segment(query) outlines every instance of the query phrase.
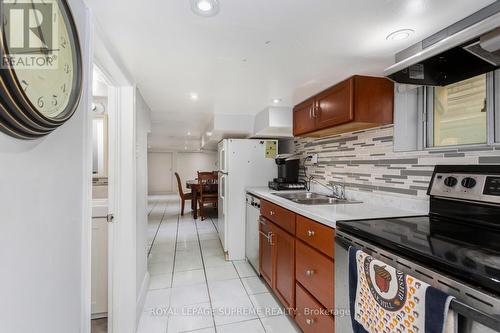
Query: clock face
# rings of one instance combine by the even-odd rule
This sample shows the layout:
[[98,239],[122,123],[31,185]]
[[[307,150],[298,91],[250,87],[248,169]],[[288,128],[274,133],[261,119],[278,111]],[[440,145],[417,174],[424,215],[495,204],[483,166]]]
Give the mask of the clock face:
[[20,88],[31,105],[42,115],[50,119],[56,119],[64,115],[70,102],[71,97],[71,93],[74,89],[76,60],[74,42],[60,4],[59,2],[53,14],[53,22],[56,32],[53,37],[52,50],[48,50],[47,55],[53,62],[55,66],[48,68],[32,68],[28,69],[20,68],[14,68],[14,72]]
[[1,13],[0,36],[0,53],[2,61],[0,68],[0,124],[0,130],[12,136],[24,139],[34,139],[47,135],[66,122],[74,113],[79,103],[82,91],[82,57],[76,25],[67,0],[0,0]]

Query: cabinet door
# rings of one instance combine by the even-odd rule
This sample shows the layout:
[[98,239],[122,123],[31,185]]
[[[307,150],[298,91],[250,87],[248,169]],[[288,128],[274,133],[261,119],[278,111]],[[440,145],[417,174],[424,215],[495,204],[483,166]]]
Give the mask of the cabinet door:
[[354,79],[352,78],[338,84],[319,94],[316,98],[316,107],[314,114],[317,129],[322,129],[346,123],[352,121],[354,118],[353,91],[353,85]]
[[296,280],[323,305],[326,309],[334,309],[334,262],[332,260],[311,247],[298,240],[296,242]]
[[259,269],[262,276],[266,281],[270,287],[273,287],[273,281],[274,283],[273,274],[273,253],[271,240],[272,236],[272,227],[270,222],[264,218],[260,216],[259,225],[259,257],[260,261],[259,265]]
[[295,237],[294,237],[278,227],[273,225],[272,227],[273,231],[272,243],[274,247],[275,255],[275,292],[282,302],[287,308],[295,308]]
[[297,311],[295,319],[298,325],[304,333],[334,333],[335,331],[334,318],[329,311],[324,309],[300,284],[296,284],[297,292]]
[[313,116],[314,107],[315,103],[314,104],[314,99],[310,99],[298,105],[294,108],[293,117],[293,132],[295,136],[303,134],[314,131],[316,128],[315,120]]

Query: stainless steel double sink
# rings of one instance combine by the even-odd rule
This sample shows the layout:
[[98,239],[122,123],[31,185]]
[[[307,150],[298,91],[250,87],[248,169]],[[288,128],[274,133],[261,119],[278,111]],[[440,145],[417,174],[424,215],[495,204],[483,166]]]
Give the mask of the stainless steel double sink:
[[316,193],[308,192],[298,192],[294,193],[271,193],[277,196],[294,202],[299,204],[308,205],[327,205],[350,204],[358,204],[363,202],[357,201],[353,201],[345,199],[340,199]]

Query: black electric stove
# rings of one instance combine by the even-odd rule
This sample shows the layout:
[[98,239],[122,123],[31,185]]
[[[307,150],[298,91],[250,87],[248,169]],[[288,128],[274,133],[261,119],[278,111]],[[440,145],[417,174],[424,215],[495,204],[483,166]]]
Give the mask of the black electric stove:
[[500,296],[500,166],[437,166],[434,173],[428,193],[430,197],[430,215],[423,216],[338,222],[337,227],[339,231],[359,238],[420,264],[451,276]]

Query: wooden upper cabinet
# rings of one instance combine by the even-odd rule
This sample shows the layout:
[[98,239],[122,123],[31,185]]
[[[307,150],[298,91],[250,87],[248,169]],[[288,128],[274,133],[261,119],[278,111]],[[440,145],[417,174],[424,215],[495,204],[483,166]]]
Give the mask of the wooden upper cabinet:
[[352,78],[338,84],[319,94],[316,98],[316,108],[314,112],[314,116],[316,121],[316,129],[320,130],[349,122],[354,119],[354,113],[353,106],[354,102],[353,95],[353,85],[354,79]]
[[316,122],[315,118],[313,116],[315,105],[315,99],[310,99],[298,105],[294,108],[293,117],[293,130],[295,137],[315,130]]
[[355,121],[360,122],[369,122],[379,124],[389,124],[393,123],[394,100],[394,83],[388,79],[376,77],[356,76],[354,78],[354,89]]
[[319,137],[349,132],[393,123],[394,99],[394,84],[389,79],[378,77],[354,76],[329,88],[295,107],[294,112],[294,135],[301,136]]

